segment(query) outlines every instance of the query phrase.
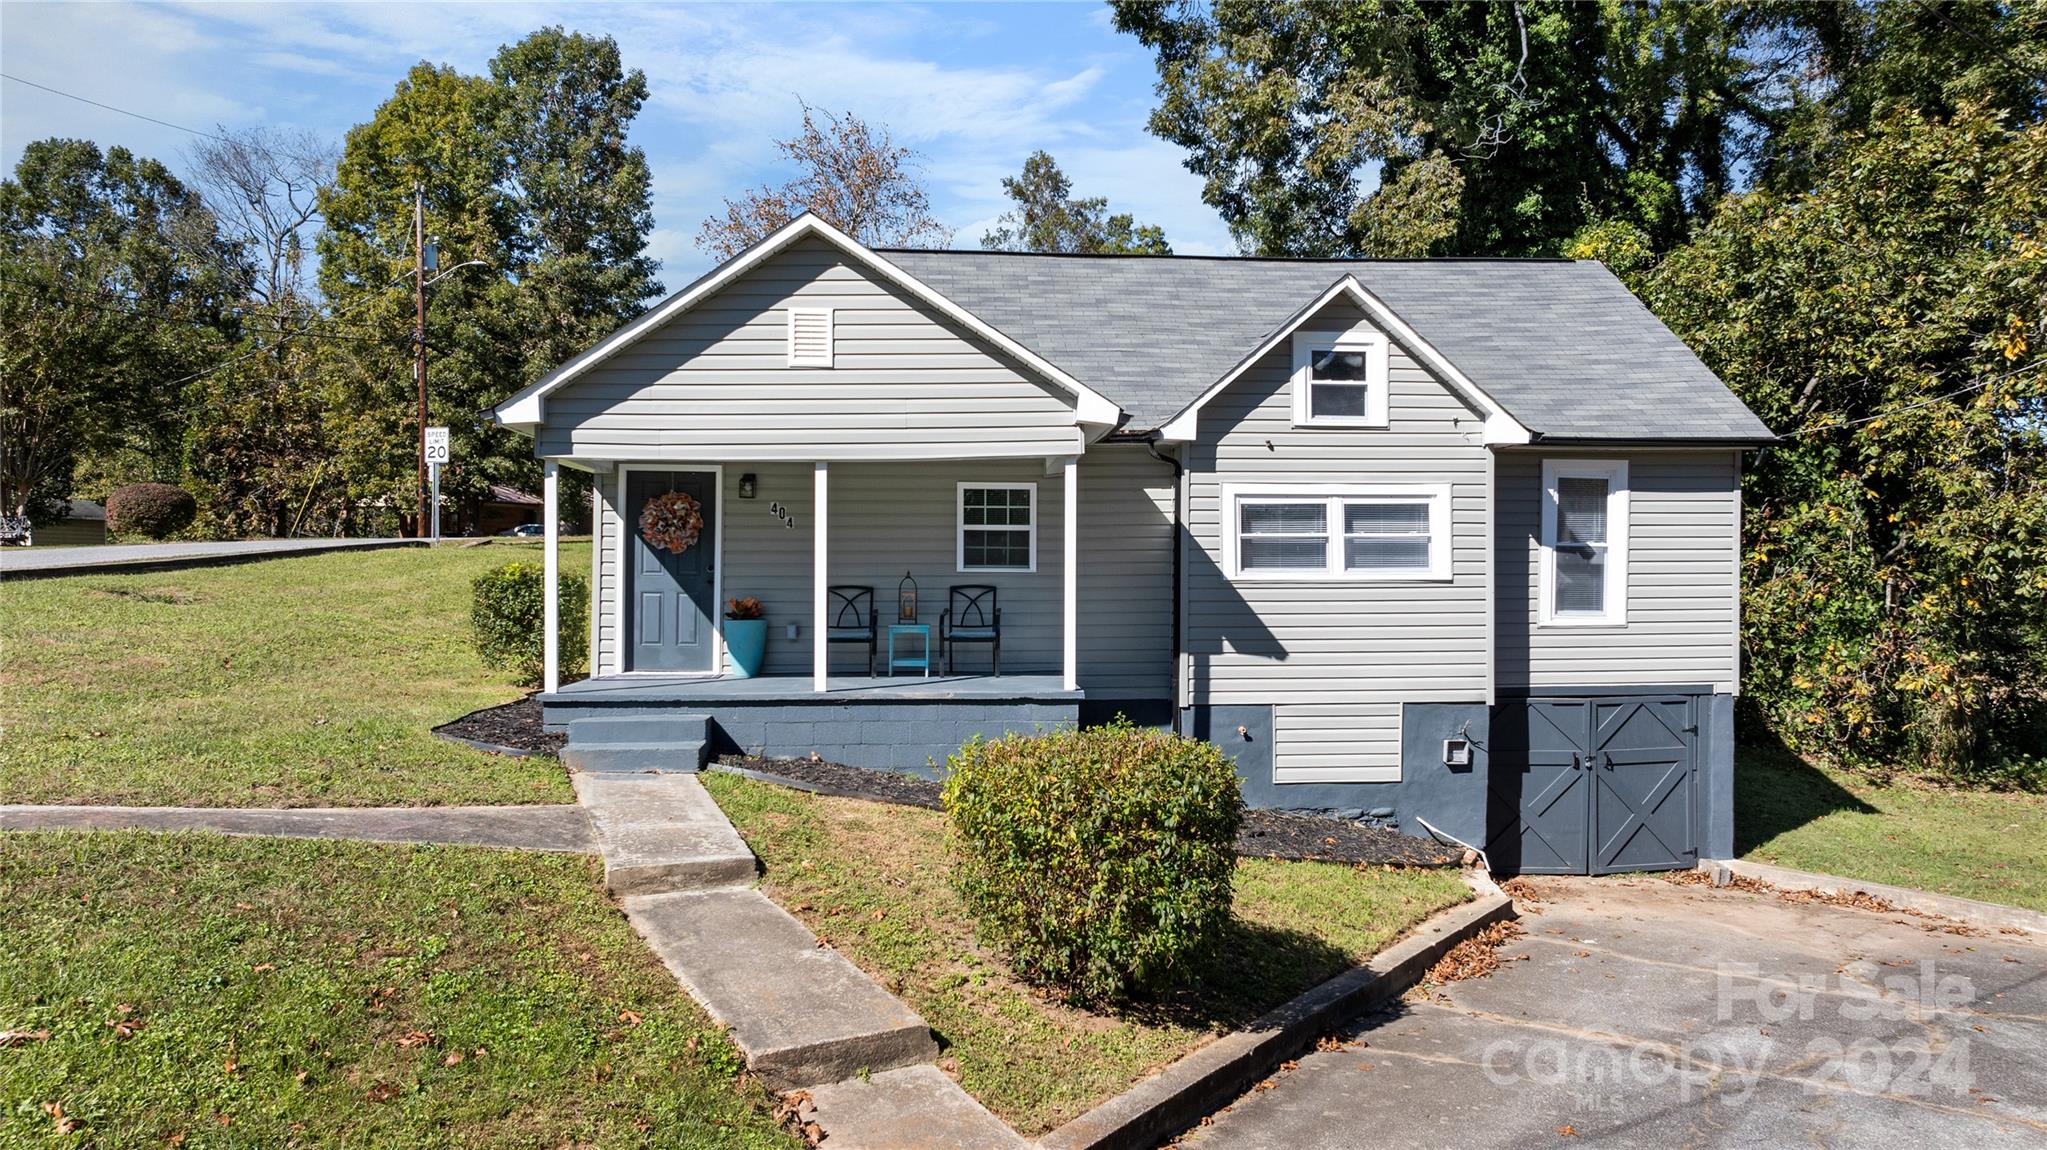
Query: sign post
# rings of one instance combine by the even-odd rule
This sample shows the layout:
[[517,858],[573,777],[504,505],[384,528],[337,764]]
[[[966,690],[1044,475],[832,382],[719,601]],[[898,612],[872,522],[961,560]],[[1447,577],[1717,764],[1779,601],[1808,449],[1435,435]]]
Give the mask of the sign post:
[[425,457],[430,474],[431,541],[437,544],[440,540],[440,505],[439,484],[441,467],[452,459],[448,427],[430,427],[425,429]]

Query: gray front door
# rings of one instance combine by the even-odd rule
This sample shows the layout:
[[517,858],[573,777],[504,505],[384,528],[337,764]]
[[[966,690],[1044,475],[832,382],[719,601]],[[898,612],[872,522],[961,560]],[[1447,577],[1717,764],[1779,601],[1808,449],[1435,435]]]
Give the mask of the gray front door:
[[[716,486],[714,474],[706,472],[628,471],[626,497],[627,572],[625,633],[629,636],[627,670],[647,671],[709,672],[715,655],[715,540]],[[671,492],[683,492],[697,500],[704,523],[697,541],[679,553],[650,545],[639,531],[640,517],[648,501]]]
[[1694,700],[1683,696],[1535,699],[1501,705],[1494,715],[1488,785],[1487,854],[1501,873],[1597,874],[1683,868],[1696,863]]

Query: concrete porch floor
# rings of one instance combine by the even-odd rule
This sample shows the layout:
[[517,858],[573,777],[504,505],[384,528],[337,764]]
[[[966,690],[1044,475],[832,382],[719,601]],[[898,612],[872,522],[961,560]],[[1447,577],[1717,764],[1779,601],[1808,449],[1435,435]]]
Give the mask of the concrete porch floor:
[[966,675],[831,676],[826,692],[815,692],[809,675],[765,676],[751,678],[623,674],[582,680],[540,697],[543,704],[561,702],[642,702],[722,704],[807,703],[950,701],[1077,701],[1085,697],[1081,690],[1066,691],[1058,674]]

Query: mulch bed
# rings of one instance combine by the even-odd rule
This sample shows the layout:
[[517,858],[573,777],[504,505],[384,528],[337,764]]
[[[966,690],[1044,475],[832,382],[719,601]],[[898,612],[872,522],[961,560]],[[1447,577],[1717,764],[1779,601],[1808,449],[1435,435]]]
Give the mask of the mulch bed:
[[[1400,833],[1326,817],[1247,809],[1237,843],[1237,854],[1246,857],[1431,867],[1455,865],[1462,851]],[[717,764],[723,769],[810,792],[941,810],[941,783],[897,772],[853,767],[820,760],[727,757]]]
[[543,728],[542,707],[536,699],[530,696],[511,703],[476,711],[433,729],[433,733],[477,745],[482,749],[504,752],[556,756],[566,741],[566,734],[547,733]]

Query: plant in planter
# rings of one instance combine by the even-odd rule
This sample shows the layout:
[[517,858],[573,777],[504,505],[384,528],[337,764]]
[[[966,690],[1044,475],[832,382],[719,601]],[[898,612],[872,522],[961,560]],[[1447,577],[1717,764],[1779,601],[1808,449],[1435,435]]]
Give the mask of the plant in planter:
[[725,617],[724,634],[734,673],[737,677],[750,678],[759,675],[764,661],[768,626],[763,605],[756,597],[728,599]]

